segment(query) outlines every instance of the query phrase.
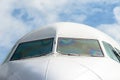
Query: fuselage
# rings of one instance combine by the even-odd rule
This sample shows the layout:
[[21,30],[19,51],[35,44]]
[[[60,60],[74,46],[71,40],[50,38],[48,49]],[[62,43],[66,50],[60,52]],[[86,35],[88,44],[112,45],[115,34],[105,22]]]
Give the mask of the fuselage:
[[68,22],[64,23],[58,23],[53,25],[49,25],[38,30],[32,31],[34,32],[29,33],[20,39],[16,44],[4,62],[0,67],[0,80],[120,80],[120,75],[119,77],[120,71],[120,46],[111,38],[105,34],[95,29],[85,25],[73,23],[69,23]]

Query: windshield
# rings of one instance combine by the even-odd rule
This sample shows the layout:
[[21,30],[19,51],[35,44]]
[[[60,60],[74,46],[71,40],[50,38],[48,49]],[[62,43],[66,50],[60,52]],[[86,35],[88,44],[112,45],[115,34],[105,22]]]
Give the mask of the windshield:
[[45,39],[34,41],[26,42],[19,44],[19,45],[15,51],[11,59],[12,60],[17,60],[25,58],[29,58],[39,56],[43,56],[52,52],[53,44],[53,40],[55,39],[51,38],[48,38],[50,39]]
[[73,55],[86,56],[101,57],[103,56],[103,54],[101,50],[100,46],[97,40],[89,39],[78,39],[64,38],[59,38],[58,41],[57,52],[65,55]]

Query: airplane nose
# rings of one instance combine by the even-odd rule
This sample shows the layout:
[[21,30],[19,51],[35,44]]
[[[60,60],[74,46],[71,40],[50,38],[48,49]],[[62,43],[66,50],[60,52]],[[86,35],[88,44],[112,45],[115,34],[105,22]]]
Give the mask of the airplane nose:
[[69,59],[61,59],[55,58],[57,59],[52,59],[49,63],[48,70],[47,68],[46,75],[46,79],[44,80],[102,80],[98,77],[100,76],[98,76],[91,71],[87,68],[84,66],[80,65],[80,64],[73,61]]
[[102,80],[102,78],[98,75],[94,73],[89,70],[84,73],[80,75],[74,79],[72,80]]

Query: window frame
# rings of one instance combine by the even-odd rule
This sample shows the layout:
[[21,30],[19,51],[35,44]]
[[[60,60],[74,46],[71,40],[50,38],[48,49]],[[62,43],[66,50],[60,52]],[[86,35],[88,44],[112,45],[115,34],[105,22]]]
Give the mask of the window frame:
[[13,55],[14,57],[15,52],[21,43],[22,44],[32,42],[43,40],[52,39],[52,47],[50,48],[52,48],[50,53],[48,53],[44,55],[41,56],[44,56],[45,56],[49,54],[49,55],[53,54],[54,42],[55,38],[54,40],[54,37],[50,37],[52,38],[47,38],[35,40],[23,42],[17,44],[17,46],[12,49],[11,54],[8,55],[10,55],[8,59],[10,61],[14,61],[27,59],[38,57],[42,57],[40,56],[36,56],[23,58],[19,59],[15,60],[17,59],[13,60],[12,59]]
[[[103,46],[108,57],[113,60],[117,62],[120,62],[120,58],[119,60],[118,57],[115,55],[119,52],[115,49],[117,48],[115,48],[110,44],[104,41],[102,41]],[[108,52],[105,47],[106,43],[108,47],[113,49],[111,50],[113,55],[114,55],[114,58],[115,56],[117,60],[116,60],[111,57],[110,56]]]
[[[72,39],[82,40],[80,39],[85,40],[93,40],[97,41],[99,47],[103,56],[89,56],[92,57],[105,57],[102,47],[99,40],[98,39],[94,39],[82,38],[76,38],[64,37],[58,37],[57,41],[56,52],[60,54],[57,50],[58,50],[58,42],[59,38],[63,38]],[[63,53],[63,55],[64,55],[64,54]]]

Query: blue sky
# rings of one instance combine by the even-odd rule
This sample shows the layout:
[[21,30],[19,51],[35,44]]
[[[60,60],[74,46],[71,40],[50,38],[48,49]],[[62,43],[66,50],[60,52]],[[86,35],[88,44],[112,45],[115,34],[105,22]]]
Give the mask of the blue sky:
[[9,53],[11,49],[18,39],[19,39],[25,34],[35,29],[43,26],[46,25],[58,22],[68,22],[66,21],[80,23],[88,25],[96,28],[106,33],[112,37],[117,41],[120,42],[120,0],[59,0],[19,0],[21,1],[15,0],[1,0],[0,3],[0,46],[0,62],[2,62],[7,54]]

